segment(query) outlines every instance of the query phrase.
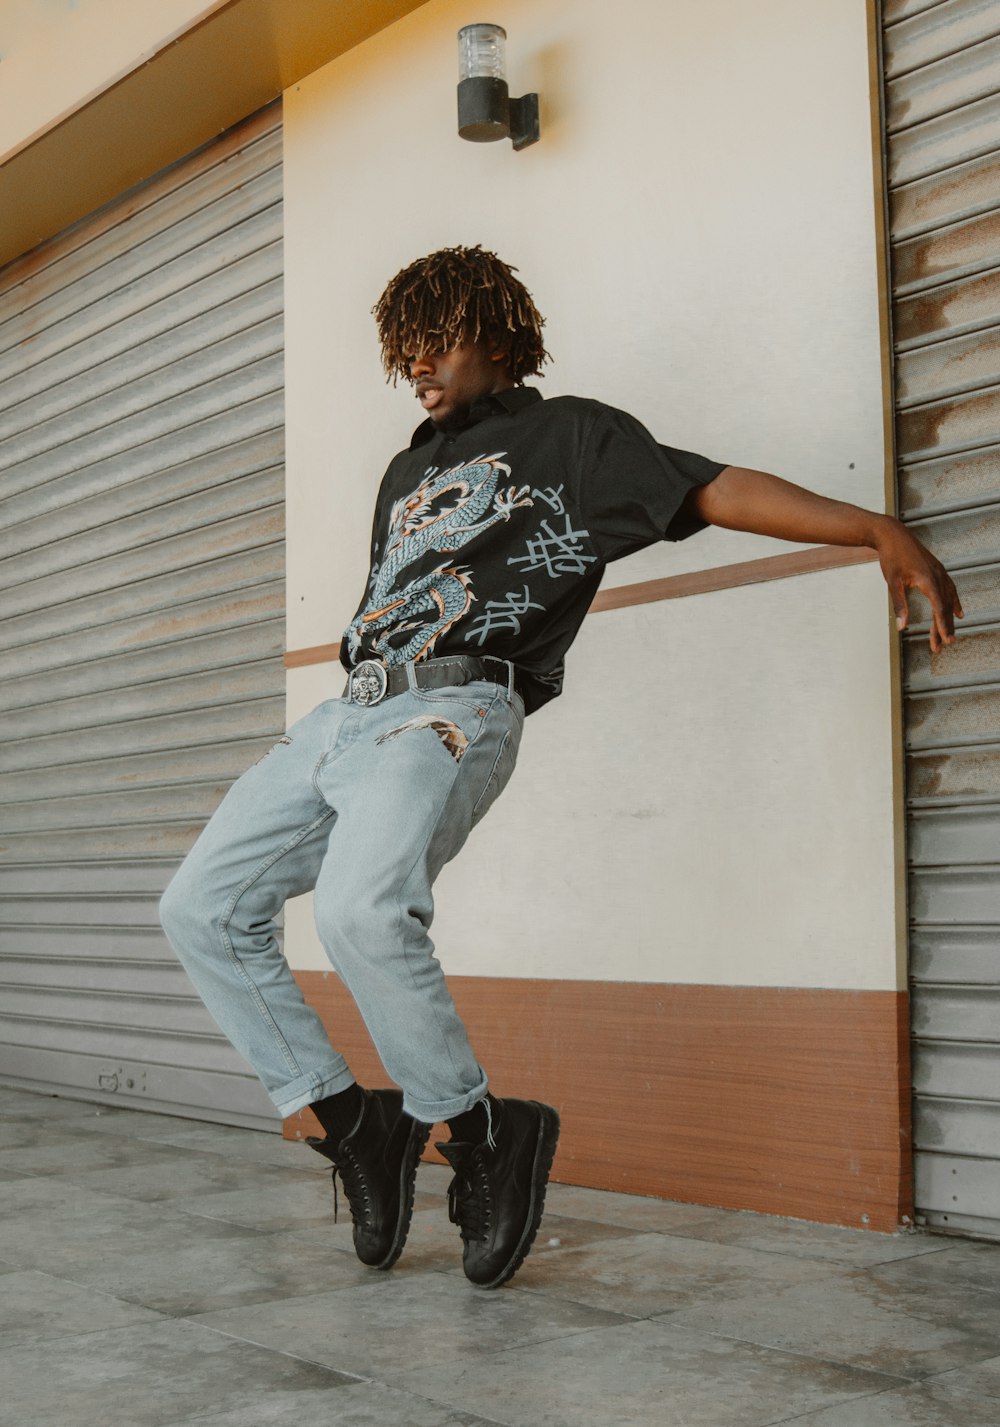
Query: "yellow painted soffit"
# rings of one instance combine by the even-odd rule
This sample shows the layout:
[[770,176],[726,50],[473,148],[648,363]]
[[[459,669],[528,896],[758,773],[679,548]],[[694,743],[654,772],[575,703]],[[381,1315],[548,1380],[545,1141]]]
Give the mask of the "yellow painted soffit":
[[0,166],[0,265],[5,264],[263,106],[295,82],[417,8],[427,0],[232,0]]

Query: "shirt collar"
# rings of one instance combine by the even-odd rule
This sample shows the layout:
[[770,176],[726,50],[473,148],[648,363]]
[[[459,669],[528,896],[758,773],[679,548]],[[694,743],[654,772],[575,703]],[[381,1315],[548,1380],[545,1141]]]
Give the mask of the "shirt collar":
[[542,393],[536,388],[516,386],[477,399],[470,407],[467,420],[459,426],[437,425],[428,417],[415,430],[411,439],[409,449],[413,450],[425,444],[438,434],[460,434],[493,415],[503,414],[514,415],[519,411],[543,400]]

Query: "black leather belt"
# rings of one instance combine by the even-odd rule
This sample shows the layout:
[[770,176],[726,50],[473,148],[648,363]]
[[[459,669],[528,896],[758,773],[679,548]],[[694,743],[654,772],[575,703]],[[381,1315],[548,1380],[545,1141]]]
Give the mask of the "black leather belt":
[[350,671],[344,697],[350,702],[363,706],[373,706],[412,687],[407,670],[412,670],[413,682],[418,689],[431,689],[458,686],[478,680],[486,680],[508,688],[511,693],[517,690],[515,666],[507,661],[492,658],[457,655],[389,667],[376,660],[364,660]]

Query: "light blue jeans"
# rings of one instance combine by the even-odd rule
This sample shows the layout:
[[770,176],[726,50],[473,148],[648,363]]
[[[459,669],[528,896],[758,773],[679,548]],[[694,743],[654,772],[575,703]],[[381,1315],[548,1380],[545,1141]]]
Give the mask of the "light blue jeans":
[[278,944],[275,919],[287,898],[314,888],[317,930],[332,964],[353,995],[388,1074],[403,1088],[406,1111],[429,1123],[455,1116],[482,1099],[487,1083],[454,1005],[429,935],[435,878],[498,796],[512,773],[524,721],[520,696],[485,680],[438,691],[410,689],[369,708],[336,699],[321,704],[232,786],[163,896],[160,915],[165,931],[210,1013],[258,1075],[282,1116],[351,1086],[354,1077],[301,993]]

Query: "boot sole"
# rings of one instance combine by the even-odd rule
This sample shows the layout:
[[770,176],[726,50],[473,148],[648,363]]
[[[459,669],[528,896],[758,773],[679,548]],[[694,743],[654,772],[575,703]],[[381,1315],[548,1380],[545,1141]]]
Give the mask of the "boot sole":
[[553,1163],[560,1132],[560,1119],[558,1113],[551,1107],[538,1102],[531,1102],[540,1112],[540,1123],[532,1171],[532,1190],[526,1226],[514,1254],[502,1271],[490,1282],[475,1285],[488,1290],[497,1288],[511,1279],[524,1262],[533,1244],[542,1218],[549,1174]]
[[405,1245],[411,1223],[414,1204],[416,1169],[431,1132],[432,1126],[413,1120],[400,1168],[399,1183],[400,1207],[392,1243],[385,1258],[376,1264],[370,1266],[385,1271],[393,1267],[400,1256]]

